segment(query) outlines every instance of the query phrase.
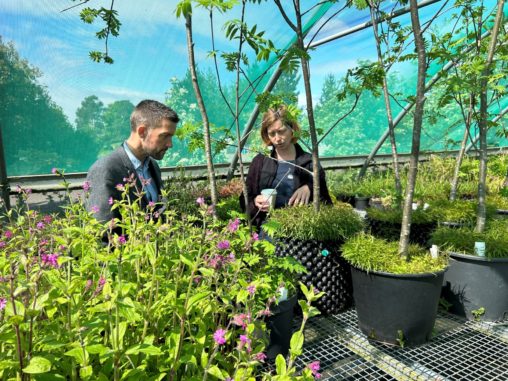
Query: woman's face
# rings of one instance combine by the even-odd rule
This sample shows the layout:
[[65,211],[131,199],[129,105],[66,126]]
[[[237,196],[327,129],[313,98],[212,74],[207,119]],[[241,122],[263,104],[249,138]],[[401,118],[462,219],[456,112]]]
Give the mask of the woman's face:
[[287,126],[283,125],[283,124],[280,120],[276,120],[267,130],[267,134],[272,145],[277,149],[281,149],[283,150],[288,148],[292,144],[293,132],[291,128]]

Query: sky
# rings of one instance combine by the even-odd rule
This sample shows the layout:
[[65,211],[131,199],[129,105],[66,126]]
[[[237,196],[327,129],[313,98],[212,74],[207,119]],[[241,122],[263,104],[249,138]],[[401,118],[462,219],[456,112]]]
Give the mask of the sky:
[[[102,24],[87,25],[78,18],[83,5],[62,11],[80,2],[71,0],[2,0],[0,4],[0,33],[4,43],[12,41],[20,56],[43,72],[39,82],[47,87],[52,99],[63,108],[70,121],[74,121],[75,111],[86,96],[95,95],[106,105],[117,100],[129,100],[135,104],[143,99],[148,98],[164,101],[172,77],[182,78],[188,67],[184,19],[176,18],[175,11],[178,0],[153,0],[141,2],[136,0],[117,0],[114,4],[122,24],[119,37],[111,37],[109,41],[109,52],[115,61],[112,65],[92,62],[88,55],[91,50],[103,51],[105,42],[95,39],[95,32],[102,28]],[[311,65],[313,92],[317,99],[324,77],[328,74],[342,75],[350,68],[355,66],[358,58],[375,60],[375,53],[371,30],[362,32],[322,46],[311,52]],[[279,47],[285,45],[291,36],[291,31],[272,2],[260,4],[249,4],[246,15],[248,25],[258,24],[258,30],[266,30],[266,37],[272,40]],[[206,55],[212,48],[210,34],[210,21],[208,13],[201,9],[195,9],[193,19],[196,59],[201,69],[213,63]],[[316,40],[366,21],[367,17],[365,12],[349,10],[339,18],[333,18],[321,31]],[[226,20],[241,17],[237,9],[226,15],[214,15],[216,49],[230,51],[235,49],[236,43],[226,40],[221,28]],[[103,6],[109,8],[111,1],[97,0],[85,4],[96,7]],[[327,14],[343,6],[340,0]],[[422,13],[429,13],[437,8],[432,5]],[[307,5],[315,2],[304,0],[302,4]]]

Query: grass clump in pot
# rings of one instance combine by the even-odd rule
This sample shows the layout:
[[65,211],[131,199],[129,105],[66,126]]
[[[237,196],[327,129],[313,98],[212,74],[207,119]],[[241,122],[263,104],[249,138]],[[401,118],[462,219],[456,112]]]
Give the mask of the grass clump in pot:
[[508,258],[508,219],[498,219],[489,221],[486,229],[484,233],[475,232],[473,227],[464,227],[457,229],[453,229],[446,227],[439,227],[432,235],[431,239],[432,243],[441,247],[441,250],[465,254],[474,255],[474,250],[475,242],[485,242],[485,254],[487,258]]
[[398,242],[392,242],[381,239],[368,234],[361,233],[349,239],[342,247],[342,256],[353,266],[368,272],[372,271],[396,274],[408,274],[431,273],[438,272],[444,269],[447,265],[447,258],[443,257],[439,257],[435,259],[431,257],[429,251],[417,245],[410,245],[407,259],[402,258],[398,252]]
[[341,203],[333,205],[322,205],[318,213],[315,212],[312,205],[292,207],[273,210],[267,223],[263,225],[264,230],[273,238],[282,238],[289,237],[300,240],[342,241],[364,229],[364,225],[361,219],[349,204]]

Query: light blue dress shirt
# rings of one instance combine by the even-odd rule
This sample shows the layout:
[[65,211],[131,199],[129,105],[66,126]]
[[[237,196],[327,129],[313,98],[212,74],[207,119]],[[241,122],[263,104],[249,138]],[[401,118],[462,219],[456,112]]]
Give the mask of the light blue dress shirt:
[[142,162],[136,157],[130,149],[126,142],[124,142],[123,145],[127,155],[132,163],[141,182],[143,186],[143,190],[145,193],[149,201],[158,202],[158,191],[156,186],[150,173],[149,166],[150,158],[148,157]]

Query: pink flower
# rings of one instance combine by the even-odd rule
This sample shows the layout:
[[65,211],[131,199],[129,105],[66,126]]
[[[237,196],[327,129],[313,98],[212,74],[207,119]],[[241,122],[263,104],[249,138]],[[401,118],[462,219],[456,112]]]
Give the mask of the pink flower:
[[100,210],[98,206],[97,205],[93,205],[91,208],[91,211],[94,213],[98,213]]
[[256,353],[254,357],[256,359],[254,360],[260,361],[262,362],[266,360],[267,356],[265,353],[261,352],[257,353]]
[[0,311],[3,310],[6,306],[7,302],[6,298],[2,298],[4,297],[0,298]]
[[124,245],[126,242],[126,237],[124,235],[120,235],[118,238],[118,242],[120,245]]
[[156,207],[155,206],[155,202],[151,201],[149,201],[148,206],[150,208]]
[[226,343],[225,335],[227,332],[226,330],[222,329],[218,329],[214,332],[213,336],[214,340],[215,341],[217,345],[222,345]]
[[117,184],[116,187],[117,190],[120,191],[124,191],[125,189],[124,185],[122,184]]
[[43,229],[45,225],[44,224],[43,222],[38,222],[36,225],[37,229],[39,229],[39,230]]
[[256,232],[255,231],[252,235],[252,237],[251,237],[253,241],[258,241],[259,239],[259,234]]
[[320,363],[319,361],[315,361],[310,363],[306,366],[312,371],[312,373],[316,379],[317,379],[321,378],[321,374],[317,372],[320,370]]
[[252,297],[255,294],[256,290],[256,286],[253,284],[252,284],[247,287],[248,294],[249,293]]
[[85,181],[83,184],[83,186],[82,186],[84,191],[87,192],[90,190],[90,183],[89,181]]
[[13,234],[12,231],[8,230],[6,230],[4,234],[7,239],[8,239],[12,238]]
[[108,203],[109,205],[113,205],[114,201],[112,197],[109,197],[108,199]]
[[3,241],[0,241],[0,248],[4,248],[6,245],[7,244]]
[[43,220],[46,224],[50,224],[52,221],[52,217],[49,215],[45,215],[43,216]]
[[58,263],[58,259],[59,255],[56,253],[52,254],[42,254],[41,257],[42,262],[43,266],[54,267],[52,268],[57,268],[59,267]]
[[102,275],[99,279],[98,285],[101,287],[104,286],[105,282],[106,284],[106,280]]
[[243,313],[232,316],[234,317],[232,323],[243,328],[241,329],[246,329],[247,327],[247,325],[250,321],[250,315]]
[[51,169],[51,173],[54,174],[58,174],[58,169],[54,167]]
[[230,242],[227,240],[222,240],[224,241],[220,241],[217,245],[217,248],[221,250],[226,250],[230,248]]
[[240,335],[240,342],[238,346],[241,350],[244,346],[247,348],[247,352],[250,352],[251,350],[250,346],[251,340],[252,339],[249,339],[247,335],[242,335],[244,334]]
[[89,290],[91,287],[93,283],[91,279],[88,279],[86,282],[85,287],[85,291]]
[[205,201],[203,197],[199,197],[196,199],[196,203],[200,206],[201,206],[205,205]]
[[240,222],[239,218],[234,219],[236,220],[231,221],[228,225],[228,230],[232,233],[237,231],[239,227],[240,223]]

